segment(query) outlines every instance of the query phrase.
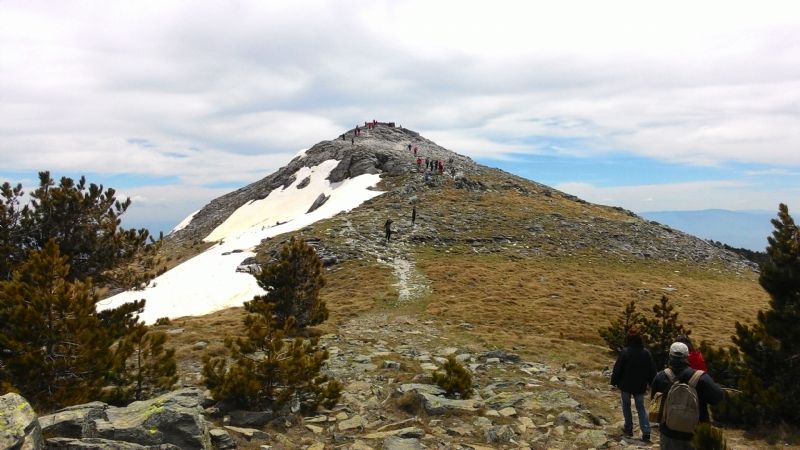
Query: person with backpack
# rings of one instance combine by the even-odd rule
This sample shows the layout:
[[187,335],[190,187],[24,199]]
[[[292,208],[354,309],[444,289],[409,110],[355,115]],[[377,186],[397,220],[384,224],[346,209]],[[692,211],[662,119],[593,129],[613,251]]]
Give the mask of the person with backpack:
[[621,391],[622,408],[624,421],[623,430],[624,436],[633,437],[633,424],[631,406],[631,396],[634,400],[643,441],[649,442],[651,432],[648,414],[645,407],[644,395],[648,386],[656,374],[656,367],[651,354],[644,346],[642,337],[638,328],[632,327],[626,337],[626,346],[620,353],[616,361],[612,372],[611,383]]
[[708,405],[714,405],[720,402],[724,395],[722,390],[705,371],[692,369],[689,365],[689,349],[687,345],[681,342],[675,342],[670,346],[668,363],[668,367],[656,375],[652,383],[652,396],[661,393],[662,397],[660,411],[660,449],[665,450],[691,450],[694,430],[698,423],[709,422]]

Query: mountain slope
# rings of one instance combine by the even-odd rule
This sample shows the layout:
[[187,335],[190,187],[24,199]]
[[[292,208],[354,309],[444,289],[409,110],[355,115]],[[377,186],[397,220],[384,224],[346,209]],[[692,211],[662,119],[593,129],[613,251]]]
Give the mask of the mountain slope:
[[[352,132],[334,140],[320,142],[268,177],[210,202],[167,238],[166,253],[200,253],[156,279],[143,291],[121,293],[102,302],[105,307],[140,298],[149,300],[143,318],[150,322],[161,316],[199,315],[240,304],[261,292],[249,272],[254,261],[267,262],[290,233],[298,233],[315,245],[328,264],[339,263],[328,271],[334,277],[338,269],[360,261],[364,270],[375,270],[375,264],[391,269],[391,280],[385,284],[395,302],[429,301],[428,312],[455,314],[458,309],[436,304],[439,290],[452,286],[445,281],[510,261],[507,279],[522,275],[521,286],[509,286],[488,276],[475,286],[479,301],[517,291],[519,308],[497,308],[498,314],[519,316],[530,305],[523,301],[547,286],[546,277],[530,285],[530,266],[538,266],[543,270],[566,271],[559,280],[570,277],[568,272],[602,266],[589,278],[626,278],[640,270],[666,274],[697,272],[754,285],[751,265],[740,257],[687,234],[642,219],[625,210],[591,204],[552,188],[474,163],[470,159],[443,148],[412,131],[383,124],[351,140]],[[657,289],[619,284],[608,288],[609,302],[597,297],[595,290],[574,289],[575,302],[588,303],[584,311],[609,314],[626,298],[643,299],[640,288],[651,292],[672,292],[667,276]],[[419,158],[444,161],[444,173],[425,176],[409,147],[418,149]],[[581,325],[574,337],[587,342],[597,342],[594,325]],[[740,301],[747,314],[763,300],[755,288],[742,290],[757,301]],[[387,218],[393,218],[396,242],[383,243],[383,225]],[[707,281],[695,282],[697,295],[709,296]],[[409,224],[412,204],[417,206],[418,218],[415,228]],[[444,267],[464,265],[464,271],[441,273]],[[547,298],[562,297],[564,293],[549,293]],[[482,289],[494,283],[491,292]],[[470,285],[470,279],[457,282]]]

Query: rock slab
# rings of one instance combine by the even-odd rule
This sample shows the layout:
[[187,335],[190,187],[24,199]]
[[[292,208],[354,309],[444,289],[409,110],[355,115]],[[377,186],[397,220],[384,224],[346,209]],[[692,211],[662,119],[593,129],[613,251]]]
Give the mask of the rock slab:
[[0,397],[0,448],[20,450],[38,450],[43,448],[43,442],[41,430],[36,414],[30,404],[21,396],[15,393],[10,393]]

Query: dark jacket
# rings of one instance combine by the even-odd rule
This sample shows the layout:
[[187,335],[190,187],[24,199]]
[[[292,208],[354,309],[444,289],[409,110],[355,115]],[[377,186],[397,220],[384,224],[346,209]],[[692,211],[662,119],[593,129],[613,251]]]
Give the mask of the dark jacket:
[[624,348],[616,360],[612,374],[611,380],[611,384],[619,388],[621,391],[635,395],[640,395],[645,393],[656,372],[655,364],[649,351],[640,345],[633,345]]
[[[700,422],[709,422],[709,418],[708,405],[714,405],[720,402],[723,398],[724,394],[722,390],[713,380],[708,374],[703,374],[698,381],[696,388],[698,396],[700,412]],[[652,387],[652,393],[661,392],[665,398],[671,386],[670,382],[664,371],[660,371],[653,380]],[[671,370],[677,375],[677,379],[686,384],[696,371],[686,365],[682,365],[676,367],[672,366]],[[660,424],[660,432],[670,438],[689,441],[693,437],[692,433],[684,433],[671,430],[664,424]],[[663,406],[664,400],[661,401]]]

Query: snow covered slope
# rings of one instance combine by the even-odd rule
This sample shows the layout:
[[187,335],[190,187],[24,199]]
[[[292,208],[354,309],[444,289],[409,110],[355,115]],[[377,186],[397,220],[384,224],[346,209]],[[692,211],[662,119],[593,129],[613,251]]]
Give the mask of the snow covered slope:
[[[317,221],[351,209],[383,192],[371,190],[381,178],[376,174],[365,174],[334,183],[327,179],[333,169],[340,163],[336,160],[327,160],[313,167],[302,167],[296,174],[295,181],[285,188],[275,189],[264,199],[249,202],[239,208],[203,240],[220,242],[211,248],[154,279],[145,290],[124,292],[104,300],[97,305],[100,310],[116,307],[124,303],[143,298],[147,300],[145,309],[141,317],[148,324],[161,317],[175,317],[204,314],[239,305],[263,293],[252,275],[235,271],[237,267],[244,259],[255,255],[251,250],[265,238],[300,229]],[[307,212],[321,193],[330,197],[324,204],[312,212]]]

